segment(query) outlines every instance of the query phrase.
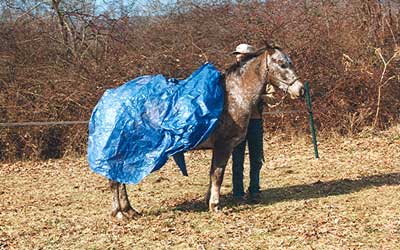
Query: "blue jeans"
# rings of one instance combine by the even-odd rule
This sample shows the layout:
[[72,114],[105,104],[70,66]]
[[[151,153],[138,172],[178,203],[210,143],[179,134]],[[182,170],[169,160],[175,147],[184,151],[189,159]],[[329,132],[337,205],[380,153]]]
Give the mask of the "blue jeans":
[[232,155],[232,176],[233,192],[233,196],[239,197],[244,195],[243,179],[244,163],[245,152],[246,142],[248,143],[250,163],[250,182],[248,190],[250,194],[255,194],[260,192],[260,188],[259,184],[260,180],[260,171],[262,167],[264,158],[263,155],[263,124],[262,119],[250,119],[249,125],[245,139],[238,145],[234,149]]

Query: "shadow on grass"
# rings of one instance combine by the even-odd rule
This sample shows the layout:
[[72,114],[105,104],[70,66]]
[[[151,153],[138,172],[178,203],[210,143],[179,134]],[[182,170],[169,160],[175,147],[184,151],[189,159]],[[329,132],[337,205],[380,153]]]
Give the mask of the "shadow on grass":
[[[320,181],[310,184],[288,186],[263,190],[257,202],[249,203],[247,204],[263,204],[268,205],[286,201],[297,200],[301,200],[347,194],[374,187],[397,185],[400,185],[400,173],[387,173],[389,174],[384,174],[361,177],[361,178],[353,180],[349,179],[343,179],[324,182]],[[183,202],[175,207],[174,210],[182,211],[203,212],[208,210],[203,198]],[[221,198],[222,206],[229,207],[234,207],[244,203],[239,203],[232,199],[232,196],[223,194]]]

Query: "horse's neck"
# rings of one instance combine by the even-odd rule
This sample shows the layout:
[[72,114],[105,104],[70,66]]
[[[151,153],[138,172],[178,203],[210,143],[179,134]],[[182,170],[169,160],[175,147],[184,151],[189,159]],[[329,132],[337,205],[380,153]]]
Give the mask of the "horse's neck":
[[267,77],[266,74],[267,73],[266,66],[266,61],[263,55],[252,59],[240,67],[240,73],[233,73],[227,76],[226,87],[228,91],[228,97],[227,95],[229,105],[233,107],[236,111],[245,114],[250,113],[252,108],[258,100]]

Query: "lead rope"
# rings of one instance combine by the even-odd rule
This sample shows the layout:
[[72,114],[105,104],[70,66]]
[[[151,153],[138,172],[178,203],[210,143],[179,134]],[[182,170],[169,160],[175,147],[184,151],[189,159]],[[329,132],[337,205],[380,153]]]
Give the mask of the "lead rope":
[[[265,95],[268,99],[272,99],[275,100],[274,95],[273,95],[275,92],[274,86],[273,86],[270,84],[268,84],[267,87],[267,91]],[[285,93],[281,98],[279,102],[275,102],[275,104],[271,104],[267,102],[266,103],[269,108],[274,108],[282,104],[287,96],[288,95],[287,92],[283,92]]]
[[[286,90],[284,90],[284,94],[285,93],[281,99],[278,103],[272,105],[267,103],[267,105],[269,108],[273,108],[282,104],[287,96],[288,96],[288,91],[289,87],[290,87],[300,78],[297,78],[291,82],[290,83],[282,80],[275,77],[274,78],[286,84],[287,86]],[[266,96],[270,95],[272,98],[272,94],[275,92],[274,90],[266,94],[268,95]]]

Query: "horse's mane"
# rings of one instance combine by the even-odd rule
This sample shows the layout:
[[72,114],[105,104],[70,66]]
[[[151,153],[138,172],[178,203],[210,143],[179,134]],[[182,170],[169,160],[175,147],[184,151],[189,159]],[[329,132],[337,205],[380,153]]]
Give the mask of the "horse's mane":
[[273,49],[281,50],[281,48],[277,46],[267,44],[267,45],[263,47],[252,53],[249,53],[244,56],[241,60],[240,62],[237,62],[233,64],[226,70],[224,74],[225,76],[227,75],[236,73],[240,73],[240,68],[247,64],[250,60],[259,56],[265,52],[266,50]]

